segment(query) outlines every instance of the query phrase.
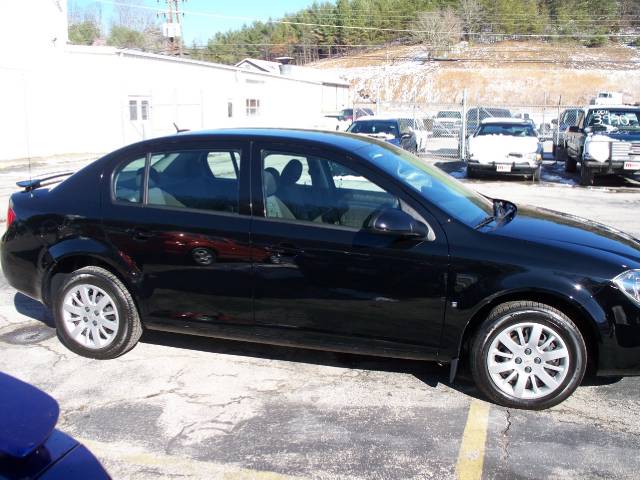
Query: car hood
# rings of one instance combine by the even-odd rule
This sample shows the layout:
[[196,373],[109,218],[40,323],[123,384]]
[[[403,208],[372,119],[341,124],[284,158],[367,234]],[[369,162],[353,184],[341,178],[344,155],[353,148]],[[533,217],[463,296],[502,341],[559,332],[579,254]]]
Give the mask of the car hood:
[[640,141],[640,131],[633,131],[635,132],[627,131],[619,131],[617,132],[601,133],[597,133],[593,135],[594,139],[603,137],[618,141],[633,142]]
[[469,139],[469,148],[470,152],[479,155],[490,155],[498,157],[507,156],[513,153],[525,154],[528,153],[536,153],[539,141],[537,137],[520,137],[501,135],[483,135]]
[[519,206],[515,218],[493,231],[497,234],[523,240],[543,241],[556,245],[561,245],[566,248],[572,246],[579,246],[610,253],[626,259],[625,264],[636,263],[635,269],[640,267],[640,240],[620,231],[599,223],[578,217],[542,208],[527,206]]
[[16,458],[23,458],[29,455],[45,442],[53,431],[58,419],[59,409],[57,402],[47,394],[28,384],[3,373],[0,373],[0,423],[0,454]]

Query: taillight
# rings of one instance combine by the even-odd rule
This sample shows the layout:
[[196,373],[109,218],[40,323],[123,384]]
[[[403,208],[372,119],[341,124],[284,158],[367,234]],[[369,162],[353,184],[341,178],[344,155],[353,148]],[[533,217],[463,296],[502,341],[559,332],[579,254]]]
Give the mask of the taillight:
[[9,228],[16,218],[16,216],[12,208],[10,207],[8,207],[7,214],[6,223],[7,221],[7,228]]

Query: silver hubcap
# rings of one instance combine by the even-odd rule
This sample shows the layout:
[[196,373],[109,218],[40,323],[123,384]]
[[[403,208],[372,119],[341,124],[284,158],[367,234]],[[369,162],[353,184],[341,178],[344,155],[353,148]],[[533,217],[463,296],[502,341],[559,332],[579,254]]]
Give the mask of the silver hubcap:
[[489,348],[487,362],[488,371],[493,382],[501,390],[507,394],[520,399],[536,399],[549,395],[559,388],[568,373],[570,362],[569,352],[564,341],[556,331],[542,324],[530,322],[524,322],[506,328],[494,339]]
[[82,346],[92,349],[104,348],[112,343],[118,331],[119,323],[119,316],[113,300],[105,291],[93,285],[87,284],[79,284],[71,289],[64,297],[62,309],[64,326],[66,331],[72,339]]

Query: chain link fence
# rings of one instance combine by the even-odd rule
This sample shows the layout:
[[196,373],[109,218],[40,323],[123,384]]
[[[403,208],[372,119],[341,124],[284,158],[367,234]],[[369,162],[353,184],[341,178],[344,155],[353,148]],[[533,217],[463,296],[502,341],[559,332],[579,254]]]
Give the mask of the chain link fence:
[[483,120],[492,117],[509,117],[529,120],[535,127],[543,144],[545,154],[550,155],[554,154],[557,146],[564,146],[564,132],[569,126],[574,125],[577,118],[577,110],[583,107],[573,105],[553,104],[510,104],[506,105],[470,103],[465,100],[458,103],[407,103],[383,101],[378,103],[370,102],[354,103],[355,118],[371,114],[381,117],[405,119],[415,132],[419,155],[427,159],[462,160],[466,155],[466,138],[473,134]]

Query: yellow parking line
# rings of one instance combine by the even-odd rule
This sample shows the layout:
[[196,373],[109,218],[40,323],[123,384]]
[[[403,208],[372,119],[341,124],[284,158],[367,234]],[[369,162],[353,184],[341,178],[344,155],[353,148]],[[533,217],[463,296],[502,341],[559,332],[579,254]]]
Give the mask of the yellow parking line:
[[490,405],[475,399],[471,403],[459,452],[456,468],[456,478],[460,480],[478,480],[482,478],[485,448]]
[[[234,464],[224,464],[193,459],[177,455],[165,454],[158,452],[145,452],[141,448],[128,445],[116,445],[109,443],[81,438],[75,438],[92,451],[105,467],[115,478],[120,469],[141,471],[147,468],[154,468],[167,476],[178,475],[193,479],[220,480],[305,480],[300,477],[281,474],[274,472],[254,470],[240,467]],[[115,473],[112,468],[116,469]]]

